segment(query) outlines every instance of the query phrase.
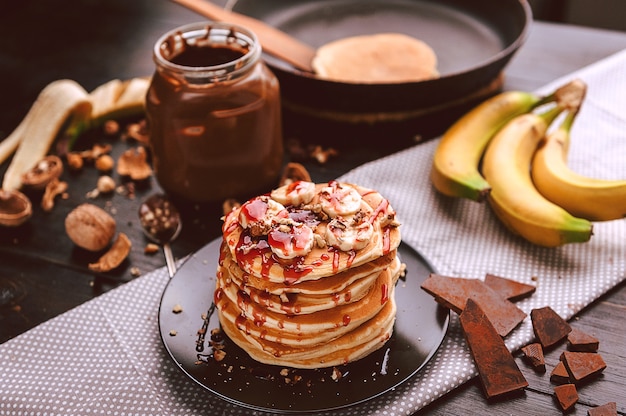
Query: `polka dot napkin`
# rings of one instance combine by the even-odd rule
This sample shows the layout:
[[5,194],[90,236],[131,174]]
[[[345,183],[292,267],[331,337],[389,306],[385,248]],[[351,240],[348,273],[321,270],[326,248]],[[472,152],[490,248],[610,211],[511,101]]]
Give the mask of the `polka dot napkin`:
[[[264,414],[233,405],[213,396],[184,375],[169,358],[161,343],[157,321],[160,296],[168,281],[166,269],[159,269],[57,317],[0,346],[0,415],[235,415]],[[404,241],[417,250],[442,274],[481,279],[488,272],[538,286],[536,293],[517,304],[525,311],[549,305],[564,318],[570,318],[626,277],[626,221],[596,223],[594,235],[589,243],[546,249],[528,244],[505,231],[484,204],[440,198],[432,189],[428,177],[432,155],[437,144],[434,140],[360,167],[340,178],[377,189],[392,202],[401,220]],[[587,98],[573,130],[570,165],[583,174],[608,178],[626,178],[626,139],[626,118],[617,111],[626,107],[626,73],[620,69],[626,65],[626,51],[544,87],[540,92],[548,92],[574,77],[582,78],[589,86]],[[475,376],[476,371],[466,346],[456,315],[452,314],[449,331],[439,351],[418,375],[389,393],[360,405],[325,414],[348,415],[409,415]],[[530,318],[505,339],[510,349],[517,349],[533,339]]]

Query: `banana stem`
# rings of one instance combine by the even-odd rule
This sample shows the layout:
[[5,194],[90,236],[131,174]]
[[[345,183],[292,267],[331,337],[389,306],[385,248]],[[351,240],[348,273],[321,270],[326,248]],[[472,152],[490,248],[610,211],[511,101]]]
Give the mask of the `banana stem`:
[[578,112],[576,111],[569,111],[566,115],[561,124],[559,128],[559,129],[563,131],[567,134],[571,131],[572,126]]
[[536,115],[540,118],[545,122],[547,126],[551,125],[554,120],[563,112],[564,108],[558,105],[557,105],[542,113]]

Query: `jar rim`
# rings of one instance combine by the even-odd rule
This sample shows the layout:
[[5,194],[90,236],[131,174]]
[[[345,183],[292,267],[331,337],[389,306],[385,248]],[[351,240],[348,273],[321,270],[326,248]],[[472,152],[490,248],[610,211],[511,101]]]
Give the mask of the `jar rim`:
[[[261,54],[261,46],[255,33],[243,26],[225,22],[203,21],[183,25],[173,29],[162,35],[154,45],[153,56],[156,63],[176,73],[183,74],[187,77],[204,79],[209,78],[217,80],[236,77],[246,70],[258,60]],[[173,40],[177,45],[169,45],[175,50],[177,46],[181,47],[183,42],[187,43],[191,39],[211,39],[212,37],[239,42],[240,45],[246,46],[248,50],[240,57],[225,63],[207,66],[191,66],[178,64],[173,62],[163,55],[164,48]],[[229,44],[225,40],[215,44]]]

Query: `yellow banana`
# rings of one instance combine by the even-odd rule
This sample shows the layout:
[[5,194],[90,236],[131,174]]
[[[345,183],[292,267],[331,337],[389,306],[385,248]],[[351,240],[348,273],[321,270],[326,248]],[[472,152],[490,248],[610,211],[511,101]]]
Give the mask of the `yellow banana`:
[[485,153],[483,163],[483,173],[492,188],[487,198],[494,212],[508,229],[535,244],[548,247],[560,246],[567,243],[588,241],[592,234],[592,224],[587,220],[575,217],[557,205],[549,201],[538,192],[531,179],[530,166],[534,152],[550,124],[562,110],[562,106],[556,106],[540,115],[532,113],[520,115],[505,125],[492,139]]
[[532,166],[532,178],[537,189],[549,200],[562,207],[573,215],[593,221],[602,221],[618,219],[626,217],[626,180],[605,180],[587,177],[572,171],[567,164],[567,157],[570,141],[570,130],[577,113],[573,111],[568,113],[560,126],[545,137],[533,159]]
[[444,134],[435,152],[430,177],[432,183],[438,191],[448,196],[468,198],[477,201],[483,201],[490,188],[488,183],[479,172],[479,163],[487,145],[495,133],[505,124],[514,117],[529,111],[546,100],[532,93],[517,91],[507,91],[499,94],[485,101],[470,111],[453,124]]

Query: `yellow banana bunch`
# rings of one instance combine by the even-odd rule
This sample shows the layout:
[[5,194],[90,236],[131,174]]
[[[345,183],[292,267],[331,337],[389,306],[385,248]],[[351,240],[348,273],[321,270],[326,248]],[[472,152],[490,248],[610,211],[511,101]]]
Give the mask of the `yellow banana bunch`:
[[435,152],[430,178],[435,188],[440,192],[449,196],[466,198],[477,201],[482,201],[489,192],[490,188],[489,184],[479,172],[479,164],[485,149],[494,134],[515,116],[529,112],[535,107],[551,99],[543,99],[535,94],[519,91],[511,91],[501,93],[485,101],[464,115],[445,132]]
[[554,203],[562,207],[573,215],[593,221],[601,221],[618,219],[626,217],[626,180],[605,180],[586,177],[571,170],[566,163],[570,140],[570,131],[577,112],[570,111],[558,128],[546,136],[534,156],[532,163],[532,178],[535,185],[541,194]]
[[536,188],[531,178],[530,167],[534,153],[552,121],[562,112],[563,106],[557,105],[542,114],[529,113],[518,116],[504,126],[492,139],[485,153],[483,161],[483,173],[491,188],[488,198],[489,203],[496,215],[508,229],[531,242],[541,246],[552,247],[574,242],[587,242],[592,234],[592,225],[590,221],[575,217],[559,206],[545,198]]

